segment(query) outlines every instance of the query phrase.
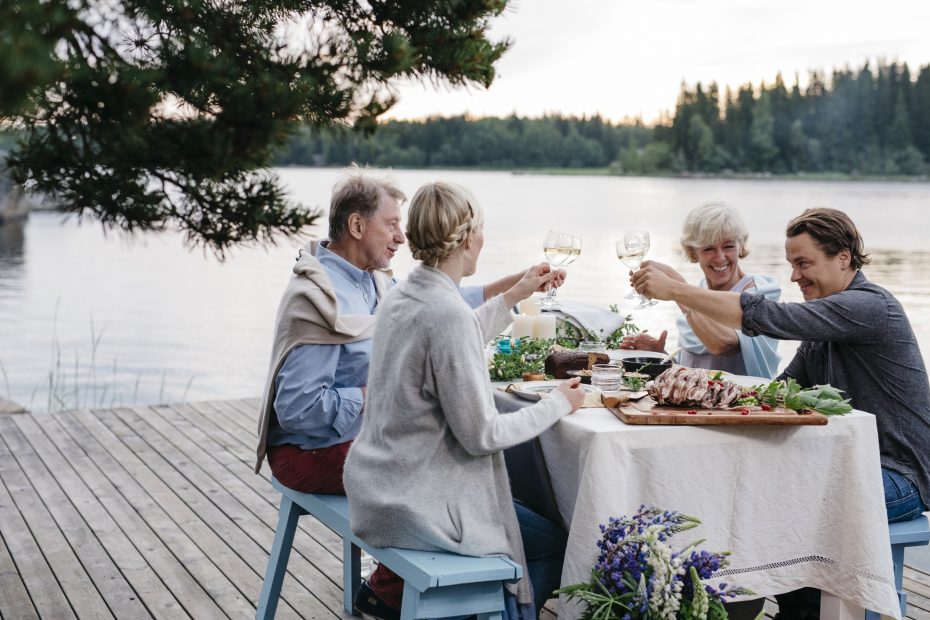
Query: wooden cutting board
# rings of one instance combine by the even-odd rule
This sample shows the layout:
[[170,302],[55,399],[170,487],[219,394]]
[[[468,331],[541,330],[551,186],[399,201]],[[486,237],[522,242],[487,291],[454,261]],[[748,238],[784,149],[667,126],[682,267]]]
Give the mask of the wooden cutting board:
[[650,396],[618,407],[606,407],[622,421],[629,424],[668,425],[826,425],[829,417],[817,412],[800,414],[793,410],[780,407],[765,412],[759,406],[747,407],[750,413],[744,414],[738,409],[690,409],[682,407],[658,406]]

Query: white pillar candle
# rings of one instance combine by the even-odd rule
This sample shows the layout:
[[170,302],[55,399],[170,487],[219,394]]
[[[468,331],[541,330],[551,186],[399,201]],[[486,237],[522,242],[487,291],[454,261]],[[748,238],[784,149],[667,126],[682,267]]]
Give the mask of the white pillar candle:
[[534,319],[537,317],[527,316],[522,314],[514,317],[512,328],[511,337],[514,339],[518,339],[526,337],[532,337],[534,334]]
[[547,339],[554,339],[556,336],[556,316],[552,315],[540,315],[540,316],[531,317],[535,319],[534,326],[534,336],[538,338]]
[[518,307],[521,314],[532,316],[540,315],[540,309],[536,300],[532,297],[527,299],[522,300],[518,303]]

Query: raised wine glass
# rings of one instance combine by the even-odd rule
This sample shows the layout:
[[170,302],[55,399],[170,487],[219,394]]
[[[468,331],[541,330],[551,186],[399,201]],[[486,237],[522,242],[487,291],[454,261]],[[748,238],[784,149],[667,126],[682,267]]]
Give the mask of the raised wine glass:
[[[645,235],[645,244],[637,263],[632,256],[626,260],[621,254],[625,251],[625,240],[616,241],[616,249],[618,258],[632,271],[636,270],[639,266],[650,247],[650,241],[648,232],[644,231],[630,231],[627,235],[634,233]],[[623,298],[630,300],[638,300],[642,297],[632,288]]]
[[[632,230],[626,232],[623,239],[616,242],[616,252],[619,260],[633,272],[639,269],[650,246],[650,239],[648,231],[640,230]],[[626,298],[633,299],[639,299],[640,302],[635,309],[644,309],[656,304],[655,300],[649,299],[633,290]]]
[[[572,262],[581,254],[581,239],[570,234],[554,231],[549,231],[543,243],[544,253],[549,264],[552,269],[566,266]],[[556,287],[551,287],[540,304],[541,309],[546,311],[557,310],[560,306],[556,297]]]

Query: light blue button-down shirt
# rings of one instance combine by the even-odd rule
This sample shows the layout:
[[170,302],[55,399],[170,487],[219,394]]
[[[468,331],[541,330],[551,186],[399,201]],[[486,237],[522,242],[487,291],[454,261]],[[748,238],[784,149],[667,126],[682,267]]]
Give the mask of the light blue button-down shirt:
[[[296,347],[288,354],[276,377],[276,393],[274,408],[278,423],[270,425],[268,445],[292,444],[307,450],[320,449],[348,441],[354,438],[360,430],[363,401],[361,386],[366,386],[372,343],[370,339],[340,345],[307,344]],[[316,256],[331,279],[340,314],[374,314],[378,303],[376,290],[371,273],[360,269],[326,248],[325,242],[318,247]],[[474,309],[484,303],[483,286],[462,288],[463,299]]]

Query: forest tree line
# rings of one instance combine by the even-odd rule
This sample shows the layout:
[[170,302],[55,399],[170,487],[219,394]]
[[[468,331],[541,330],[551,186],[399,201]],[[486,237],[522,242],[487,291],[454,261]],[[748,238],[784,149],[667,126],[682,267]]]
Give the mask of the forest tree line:
[[865,63],[861,68],[834,70],[829,77],[822,71],[812,71],[803,89],[797,76],[789,88],[779,74],[773,83],[721,90],[717,84],[682,86],[675,110],[650,128],[639,121],[612,123],[599,116],[577,118],[551,114],[540,118],[509,117],[501,118],[436,117],[420,121],[387,121],[378,124],[376,131],[368,136],[348,130],[300,130],[276,159],[279,165],[335,166],[355,162],[394,167],[579,168],[608,168],[619,174],[744,173],[788,174],[829,172],[871,175],[926,175],[930,158],[930,65],[922,66],[914,77],[905,62]]

